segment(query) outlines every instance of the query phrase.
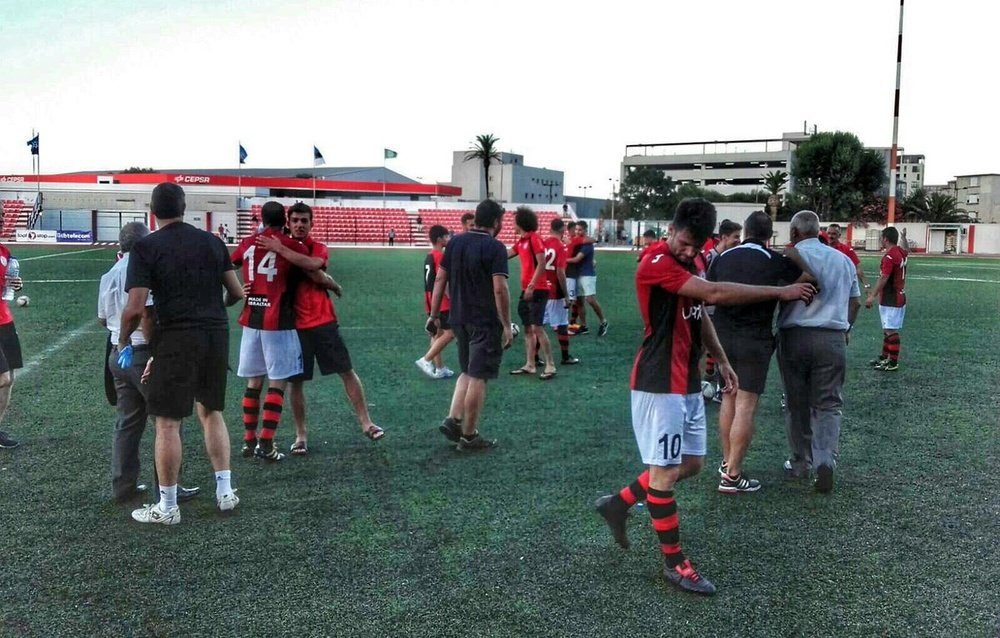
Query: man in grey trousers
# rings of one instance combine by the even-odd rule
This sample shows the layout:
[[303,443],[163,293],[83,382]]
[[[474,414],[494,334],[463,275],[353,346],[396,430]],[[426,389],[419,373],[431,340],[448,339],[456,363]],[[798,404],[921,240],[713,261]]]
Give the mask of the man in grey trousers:
[[797,251],[817,280],[818,293],[809,306],[800,301],[787,304],[779,315],[778,358],[787,399],[786,423],[791,455],[785,467],[795,476],[807,476],[811,466],[816,468],[815,490],[822,493],[831,492],[838,453],[843,401],[842,392],[846,367],[846,349],[850,331],[860,307],[860,292],[854,267],[848,257],[818,240],[819,220],[813,211],[800,211],[791,220],[791,239]]
[[[131,337],[134,353],[132,364],[127,370],[118,366],[118,351],[113,349],[108,358],[108,365],[114,380],[117,414],[112,446],[112,487],[114,499],[123,504],[148,492],[148,487],[138,483],[140,469],[139,450],[142,435],[147,422],[146,389],[141,378],[150,356],[148,341],[151,324],[148,315],[143,322],[143,330],[134,332]],[[111,343],[116,343],[119,337],[120,317],[128,296],[124,289],[130,251],[135,242],[149,234],[149,229],[142,222],[129,222],[122,227],[119,236],[121,259],[101,278],[98,302],[98,321],[110,331]],[[178,500],[187,500],[198,494],[199,488],[179,488]],[[147,309],[151,311],[153,302],[151,295],[147,302]]]

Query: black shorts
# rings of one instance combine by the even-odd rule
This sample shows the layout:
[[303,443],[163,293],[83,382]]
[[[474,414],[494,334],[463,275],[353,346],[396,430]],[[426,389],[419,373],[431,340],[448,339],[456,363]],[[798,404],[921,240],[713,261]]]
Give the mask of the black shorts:
[[0,374],[8,372],[13,369],[19,369],[23,367],[21,348],[17,332],[14,323],[12,322],[0,326]]
[[229,362],[229,330],[189,328],[160,331],[156,336],[152,351],[154,359],[149,379],[148,411],[150,415],[182,420],[192,414],[194,401],[199,401],[208,411],[223,411],[225,406],[225,395]]
[[739,389],[759,395],[763,394],[771,358],[775,348],[774,338],[765,339],[745,337],[723,330],[718,332],[718,337],[724,351],[739,380]]
[[502,358],[503,349],[502,344],[502,330],[499,324],[492,327],[483,327],[467,324],[457,324],[452,327],[456,336],[459,361],[461,372],[477,379],[485,380],[497,378]]
[[518,303],[518,314],[521,321],[524,326],[534,325],[539,326],[543,325],[546,305],[550,296],[547,291],[539,291],[534,291],[530,300],[525,300],[523,291]]
[[[452,330],[449,320],[449,311],[440,311],[439,315],[440,319],[440,330]],[[428,313],[428,319],[430,316]]]
[[307,381],[313,379],[315,359],[322,375],[347,373],[353,369],[352,362],[347,347],[339,333],[339,326],[335,321],[310,328],[297,330],[302,350],[303,372],[290,380],[295,381]]

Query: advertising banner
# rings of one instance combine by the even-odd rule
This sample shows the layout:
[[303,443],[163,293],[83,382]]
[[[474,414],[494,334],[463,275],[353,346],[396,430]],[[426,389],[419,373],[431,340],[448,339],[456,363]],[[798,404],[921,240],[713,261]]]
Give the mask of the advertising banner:
[[57,242],[57,231],[33,230],[26,230],[20,229],[15,231],[15,240],[18,242],[27,242],[29,243],[36,242],[40,243],[45,242]]
[[60,243],[93,243],[93,235],[91,231],[56,231],[57,241]]

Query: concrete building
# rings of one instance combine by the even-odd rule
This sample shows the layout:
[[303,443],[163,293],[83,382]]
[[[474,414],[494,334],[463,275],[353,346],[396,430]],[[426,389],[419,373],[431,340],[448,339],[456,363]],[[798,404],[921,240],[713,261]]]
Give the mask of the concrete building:
[[465,160],[468,151],[453,151],[452,179],[451,185],[462,189],[461,201],[480,201],[488,197],[501,202],[516,202],[529,205],[536,204],[564,204],[564,172],[557,170],[526,166],[522,155],[504,152],[500,153],[501,159],[491,162],[488,189],[485,180],[483,166],[480,160]]
[[993,223],[1000,222],[1000,174],[992,173],[986,174],[956,176],[953,196],[956,198],[958,207],[966,210],[974,220],[984,223]]
[[916,190],[924,187],[925,167],[925,155],[906,155],[901,153],[897,157],[897,198],[905,198]]

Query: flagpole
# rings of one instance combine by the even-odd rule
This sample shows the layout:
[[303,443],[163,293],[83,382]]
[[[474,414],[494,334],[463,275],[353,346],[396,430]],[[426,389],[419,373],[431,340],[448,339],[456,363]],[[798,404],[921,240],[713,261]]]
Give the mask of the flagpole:
[[[40,145],[39,143],[37,156],[35,159],[36,173],[35,171],[36,181],[36,206],[40,195]],[[33,130],[33,137],[35,136],[34,129]]]
[[242,197],[242,166],[243,162],[242,155],[242,145],[241,141],[238,141],[238,198],[236,204],[236,210],[238,214]]
[[382,191],[383,198],[382,196],[383,211],[386,207],[386,153],[384,148],[383,153],[383,171],[381,176],[382,178]]

